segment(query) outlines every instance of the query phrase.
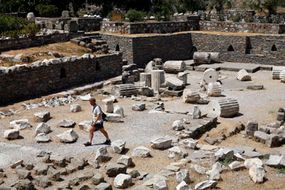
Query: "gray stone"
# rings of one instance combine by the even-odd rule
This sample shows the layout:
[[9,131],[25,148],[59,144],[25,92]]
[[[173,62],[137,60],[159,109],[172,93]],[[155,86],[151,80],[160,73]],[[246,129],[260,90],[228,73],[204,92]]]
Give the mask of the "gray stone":
[[175,77],[169,77],[167,78],[166,79],[166,86],[167,86],[169,90],[173,90],[177,91],[179,90],[183,90],[185,86],[182,80],[179,79]]
[[200,119],[201,117],[201,111],[198,106],[194,106],[194,109],[192,115],[192,119]]
[[39,143],[47,143],[51,141],[50,137],[46,134],[44,133],[40,133],[36,135],[38,136],[35,137],[36,142]]
[[120,105],[115,105],[114,108],[114,112],[113,110],[114,114],[119,114],[123,119],[124,115],[124,111],[123,107],[119,106]]
[[79,112],[82,110],[80,105],[78,104],[74,104],[70,105],[70,112],[74,113]]
[[263,132],[259,131],[255,131],[254,134],[254,138],[256,141],[261,142],[265,144],[268,139],[269,139],[269,135]]
[[54,181],[60,181],[62,180],[60,175],[61,175],[60,171],[57,170],[53,167],[49,167],[47,172],[48,178],[49,180]]
[[254,132],[258,130],[258,123],[253,121],[249,121],[246,126],[245,129],[247,135],[250,136],[254,136]]
[[135,148],[132,153],[132,156],[136,157],[140,157],[144,158],[152,156],[150,154],[150,150],[147,148],[143,146],[138,146],[140,147]]
[[36,185],[40,187],[45,188],[49,187],[51,184],[51,183],[48,178],[47,176],[35,176],[34,179]]
[[114,140],[111,144],[111,146],[114,152],[120,154],[124,151],[126,143],[126,141],[120,140],[116,140],[115,142]]
[[176,180],[179,184],[180,183],[183,181],[187,183],[188,184],[190,184],[191,180],[190,182],[190,178],[189,171],[186,169],[182,169],[184,170],[181,170],[177,172],[176,173]]
[[127,169],[127,175],[128,173],[131,177],[132,175],[132,178],[136,178],[140,176],[141,176],[141,175],[139,171],[135,169]]
[[51,129],[49,125],[45,123],[41,123],[37,125],[36,130],[35,129],[36,135],[37,135],[41,133],[47,134],[51,132]]
[[50,159],[51,162],[56,166],[65,167],[67,163],[67,161],[66,157],[65,157],[61,155],[55,154],[51,154],[49,159]]
[[60,142],[65,143],[71,143],[76,142],[79,137],[76,132],[72,129],[68,130],[64,132],[61,134],[57,135],[58,139],[59,137]]
[[27,15],[27,17],[26,17],[28,21],[35,21],[35,16],[33,12],[29,12]]
[[263,165],[262,160],[261,160],[258,158],[252,158],[250,159],[246,159],[244,162],[244,166],[248,169],[255,165],[257,166],[261,166],[262,168]]
[[228,148],[221,148],[214,154],[216,159],[217,160],[232,159],[234,158],[234,151],[232,149]]
[[122,164],[128,167],[133,165],[133,163],[132,158],[126,155],[122,155],[117,161],[118,164]]
[[120,174],[116,176],[114,180],[114,186],[119,189],[124,189],[129,187],[132,183],[132,177],[130,175],[124,174]]
[[223,170],[222,167],[221,163],[217,162],[211,167],[213,168],[206,173],[209,175],[209,180],[220,180],[221,176],[220,175],[221,171]]
[[234,161],[229,164],[229,168],[232,170],[239,170],[245,168],[244,163],[239,161]]
[[135,111],[144,111],[146,106],[145,107],[145,103],[139,103],[132,105],[132,110]]
[[285,165],[285,156],[283,155],[270,155],[268,161],[267,159],[266,165],[272,166],[275,167],[284,167]]
[[179,120],[175,120],[172,125],[172,129],[176,131],[180,131],[184,129],[185,129],[183,121]]
[[280,136],[276,134],[270,134],[268,138],[265,143],[268,147],[272,148],[273,147],[277,147],[282,145],[283,144],[281,139],[285,138],[284,137],[284,136],[280,138]]
[[151,147],[155,149],[162,149],[162,150],[170,148],[172,145],[172,139],[168,137],[158,137],[160,138],[156,138],[151,141]]
[[57,125],[58,127],[67,128],[72,128],[77,124],[72,120],[63,119],[65,120],[61,120]]
[[92,127],[92,125],[91,127],[92,121],[90,120],[87,120],[80,122],[78,125],[81,130],[83,130],[87,132],[89,132]]
[[31,172],[25,169],[19,168],[20,169],[16,169],[16,173],[17,173],[19,179],[31,179]]
[[[26,179],[22,180],[17,181],[17,182],[14,187],[18,190],[34,190],[35,188],[33,184],[30,180]],[[9,190],[12,188],[7,188],[7,190],[9,189]],[[2,189],[5,190],[5,188]]]
[[15,162],[10,165],[10,168],[14,169],[18,166],[22,165],[23,164],[23,160],[19,160]]
[[20,133],[18,129],[8,129],[10,130],[5,130],[4,133],[4,138],[10,140],[18,139],[20,137]]
[[251,81],[251,77],[248,72],[244,69],[241,69],[237,74],[237,79],[241,81]]
[[127,166],[121,164],[109,163],[108,165],[107,163],[106,170],[106,174],[110,177],[114,177],[121,173],[124,173],[122,174],[126,173],[127,167]]
[[207,169],[199,165],[195,164],[190,166],[192,167],[191,168],[197,173],[202,175],[206,174],[207,170]]
[[195,185],[195,190],[202,190],[210,188],[214,188],[217,184],[217,182],[213,180],[207,180],[203,181]]
[[104,178],[102,174],[100,173],[95,172],[97,173],[93,175],[95,176],[92,177],[92,183],[95,185],[97,185],[103,182],[104,182]]
[[46,122],[51,118],[50,113],[49,111],[40,111],[42,112],[38,112],[34,114],[34,121],[37,122]]
[[106,147],[101,147],[97,149],[96,152],[95,160],[99,162],[99,163],[104,162],[106,162],[110,160],[111,158],[109,155]]
[[183,148],[182,150],[179,146],[175,146],[169,149],[168,150],[168,157],[172,159],[178,160],[179,159],[185,158],[188,154]]
[[176,190],[191,190],[191,187],[184,181],[181,182],[176,186]]
[[198,92],[193,91],[190,89],[185,89],[183,92],[183,96],[182,96],[183,98],[183,102],[186,103],[197,103],[201,98]]
[[94,190],[112,190],[112,186],[110,184],[103,182],[105,183],[100,183],[99,185],[95,186]]
[[252,180],[256,183],[263,183],[265,179],[265,171],[263,167],[262,166],[254,165],[251,168],[250,166],[249,173],[249,174]]
[[15,120],[10,122],[10,124],[11,128],[19,130],[23,130],[29,128],[31,128],[32,127],[30,123],[29,124],[28,119],[22,119],[20,120]]
[[196,149],[196,148],[198,141],[191,138],[187,139],[184,139],[179,142],[179,144],[184,146],[186,148],[192,149]]
[[158,190],[168,190],[168,188],[166,180],[161,180],[163,179],[156,181],[153,185],[153,189]]

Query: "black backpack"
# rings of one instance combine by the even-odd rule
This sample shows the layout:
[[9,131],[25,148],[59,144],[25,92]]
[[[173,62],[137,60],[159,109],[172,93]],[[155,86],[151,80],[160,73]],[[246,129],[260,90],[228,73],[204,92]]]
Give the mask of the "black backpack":
[[102,117],[103,121],[108,121],[106,118],[107,116],[102,110]]

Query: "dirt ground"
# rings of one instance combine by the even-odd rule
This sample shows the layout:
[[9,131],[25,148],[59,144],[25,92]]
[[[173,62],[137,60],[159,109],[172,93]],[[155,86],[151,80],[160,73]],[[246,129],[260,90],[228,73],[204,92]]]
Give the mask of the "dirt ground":
[[[23,159],[35,160],[35,155],[41,150],[51,151],[56,154],[78,157],[95,157],[95,151],[105,139],[100,133],[95,133],[94,141],[95,145],[90,147],[84,147],[83,144],[88,138],[88,133],[83,131],[76,125],[74,129],[79,136],[78,141],[72,144],[63,144],[58,141],[56,135],[66,130],[55,126],[62,119],[71,119],[78,123],[82,121],[91,119],[91,108],[88,102],[80,100],[76,102],[81,105],[83,111],[76,113],[70,113],[68,105],[51,108],[38,108],[24,111],[20,103],[0,108],[0,111],[12,108],[19,111],[14,115],[4,118],[0,120],[0,135],[9,127],[9,122],[16,119],[28,119],[34,128],[21,131],[22,139],[9,141],[0,136],[0,167],[5,167],[16,160]],[[154,137],[169,135],[175,137],[176,132],[171,129],[171,125],[174,120],[191,117],[189,115],[164,113],[147,113],[155,106],[155,102],[145,101],[147,110],[140,112],[136,112],[131,109],[133,104],[139,102],[128,98],[119,98],[117,104],[123,107],[125,112],[124,123],[114,123],[106,122],[105,126],[112,140],[122,139],[126,141],[126,146],[129,150],[126,154],[131,155],[133,148],[142,145],[151,149],[152,158],[143,159],[134,157],[135,169],[151,173],[157,173],[168,165],[174,161],[167,158],[167,151],[158,151],[150,148],[150,142]],[[223,96],[237,98],[240,106],[240,116],[233,118],[219,118],[217,127],[208,132],[210,135],[219,136],[222,132],[238,123],[246,124],[250,120],[258,121],[261,126],[275,121],[278,108],[285,107],[285,97],[282,92],[285,90],[285,85],[279,81],[271,79],[271,72],[267,71],[258,71],[252,75],[252,81],[248,82],[241,82],[236,80],[236,72],[222,71],[220,73],[223,79]],[[285,174],[283,174],[277,169],[266,167],[266,176],[268,180],[262,184],[254,184],[249,177],[247,169],[239,171],[226,171],[222,173],[222,180],[218,183],[217,188],[226,190],[235,188],[237,190],[285,190]],[[47,122],[52,128],[51,138],[52,142],[45,144],[36,144],[34,138],[34,130],[37,124],[33,120],[33,114],[42,110],[47,110],[51,112],[52,119]],[[216,145],[222,147],[249,146],[255,148],[258,152],[266,154],[274,153],[275,154],[285,153],[285,146],[274,148],[269,148],[265,145],[254,141],[252,139],[244,138],[242,134],[236,134]],[[165,109],[178,112],[191,111],[194,105],[183,103],[181,98],[161,98],[165,105]],[[190,84],[187,88],[197,90],[203,73],[190,70],[188,80]],[[200,175],[191,170],[190,177],[192,181],[191,186],[194,189],[195,184],[207,178],[205,175]],[[245,88],[251,84],[260,84],[264,85],[265,89],[260,91],[248,90]],[[175,189],[176,184],[174,178],[170,178],[169,183],[169,189]],[[207,113],[208,105],[198,105],[203,113]],[[97,95],[99,105],[103,105],[102,100],[107,96]],[[116,160],[120,155],[112,154],[112,160]],[[218,97],[209,99],[212,100],[222,98]],[[206,144],[202,139],[199,143]],[[114,179],[108,179],[111,184]],[[133,188],[143,182],[138,182]]]

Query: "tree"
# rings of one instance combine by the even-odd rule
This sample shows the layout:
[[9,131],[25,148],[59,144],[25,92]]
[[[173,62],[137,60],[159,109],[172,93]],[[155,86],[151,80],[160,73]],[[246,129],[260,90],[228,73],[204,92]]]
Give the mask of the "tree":
[[246,7],[248,7],[248,8],[262,12],[267,12],[268,16],[273,15],[271,14],[276,14],[277,8],[281,1],[279,0],[248,0],[244,2]]

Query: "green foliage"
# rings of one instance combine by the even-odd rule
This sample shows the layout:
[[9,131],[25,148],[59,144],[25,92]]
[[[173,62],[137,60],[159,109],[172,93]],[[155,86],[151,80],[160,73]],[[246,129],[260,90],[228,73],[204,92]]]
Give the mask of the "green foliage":
[[244,1],[244,7],[245,7],[258,11],[267,11],[268,16],[274,14],[276,14],[277,9],[278,5],[281,5],[281,1],[279,0],[247,0],[249,1]]
[[35,9],[39,14],[40,16],[45,17],[54,17],[60,15],[59,12],[58,8],[54,5],[48,5],[42,4],[38,4],[35,8]]
[[39,29],[35,23],[31,23],[26,20],[25,19],[11,16],[0,15],[0,35],[8,36],[14,38],[16,38],[20,36],[21,35],[25,35],[31,37],[35,35],[39,30]]
[[240,14],[235,14],[237,15],[232,16],[231,20],[234,22],[240,22],[241,21],[241,17]]
[[127,13],[126,16],[129,20],[130,22],[143,21],[146,14],[144,12],[135,10],[134,9],[130,9]]

